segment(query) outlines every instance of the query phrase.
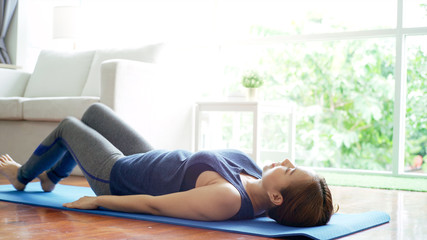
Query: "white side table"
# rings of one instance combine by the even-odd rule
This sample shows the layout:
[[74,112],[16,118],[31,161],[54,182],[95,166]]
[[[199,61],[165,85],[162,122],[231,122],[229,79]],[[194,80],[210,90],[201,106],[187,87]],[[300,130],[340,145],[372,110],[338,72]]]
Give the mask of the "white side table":
[[[288,126],[289,137],[288,142],[288,152],[284,151],[290,160],[294,161],[295,151],[295,131],[296,127],[294,111],[294,106],[281,102],[269,102],[247,101],[219,101],[217,102],[197,102],[195,106],[195,136],[194,147],[195,151],[201,150],[201,116],[202,112],[251,112],[253,119],[253,131],[252,151],[251,156],[256,161],[260,161],[261,145],[261,130],[262,128],[261,115],[266,113],[275,114],[282,114],[289,117]],[[276,161],[282,160],[281,158]]]

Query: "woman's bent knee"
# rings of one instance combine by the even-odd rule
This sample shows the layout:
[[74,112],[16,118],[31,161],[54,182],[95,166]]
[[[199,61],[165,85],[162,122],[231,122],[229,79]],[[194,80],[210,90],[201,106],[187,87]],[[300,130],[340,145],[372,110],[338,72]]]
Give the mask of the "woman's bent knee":
[[73,131],[75,129],[80,127],[83,123],[75,117],[70,116],[65,118],[59,123],[58,127],[61,132],[63,132],[69,130]]
[[60,125],[64,126],[69,125],[73,125],[77,123],[78,122],[80,122],[77,118],[70,116],[66,117],[60,122]]
[[88,107],[88,108],[85,112],[82,117],[82,121],[85,122],[90,119],[94,117],[91,116],[100,116],[100,113],[105,111],[109,108],[103,104],[99,103],[95,103]]

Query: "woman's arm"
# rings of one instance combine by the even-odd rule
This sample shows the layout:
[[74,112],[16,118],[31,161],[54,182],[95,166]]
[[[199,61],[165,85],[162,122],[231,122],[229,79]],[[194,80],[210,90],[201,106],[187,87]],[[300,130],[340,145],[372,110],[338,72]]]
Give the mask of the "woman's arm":
[[241,198],[239,192],[230,183],[220,183],[192,189],[188,191],[169,194],[160,196],[140,195],[135,195],[117,196],[109,195],[94,197],[84,197],[74,202],[64,204],[64,207],[84,209],[94,209],[101,207],[117,211],[143,213],[196,220],[211,221],[225,220],[230,218],[236,214],[240,208],[241,204]]
[[68,208],[85,209],[96,209],[102,207],[117,211],[128,212],[135,212],[148,213],[152,214],[152,211],[149,207],[148,203],[153,196],[147,195],[128,195],[124,196],[108,195],[101,195],[103,196],[91,197],[85,196],[76,201],[69,203],[62,204],[63,206]]

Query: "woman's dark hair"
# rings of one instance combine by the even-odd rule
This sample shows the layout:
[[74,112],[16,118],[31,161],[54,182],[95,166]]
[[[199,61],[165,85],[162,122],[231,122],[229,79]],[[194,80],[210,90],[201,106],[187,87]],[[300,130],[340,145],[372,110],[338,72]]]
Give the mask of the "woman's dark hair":
[[289,226],[304,227],[325,225],[330,219],[333,213],[333,206],[331,193],[326,183],[325,179],[316,175],[311,180],[303,181],[291,184],[281,191],[283,201],[281,205],[273,208],[268,211],[268,216],[274,219],[280,224]]

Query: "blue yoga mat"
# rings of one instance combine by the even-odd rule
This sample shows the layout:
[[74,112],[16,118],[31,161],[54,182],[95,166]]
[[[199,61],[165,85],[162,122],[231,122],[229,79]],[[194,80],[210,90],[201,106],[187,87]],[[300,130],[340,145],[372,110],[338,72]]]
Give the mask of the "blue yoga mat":
[[96,196],[90,188],[64,185],[58,184],[53,192],[47,193],[43,192],[38,182],[27,184],[25,191],[16,191],[12,185],[0,185],[0,200],[5,201],[66,210],[119,217],[164,223],[215,230],[255,235],[267,237],[280,237],[303,236],[315,239],[331,239],[341,237],[379,225],[386,223],[390,221],[389,215],[383,212],[375,211],[356,214],[334,214],[328,224],[324,226],[301,228],[284,226],[277,224],[274,220],[264,217],[249,220],[210,222],[197,221],[144,214],[137,214],[112,211],[104,209],[98,210],[84,210],[70,209],[62,207],[63,203],[74,201],[83,196]]

